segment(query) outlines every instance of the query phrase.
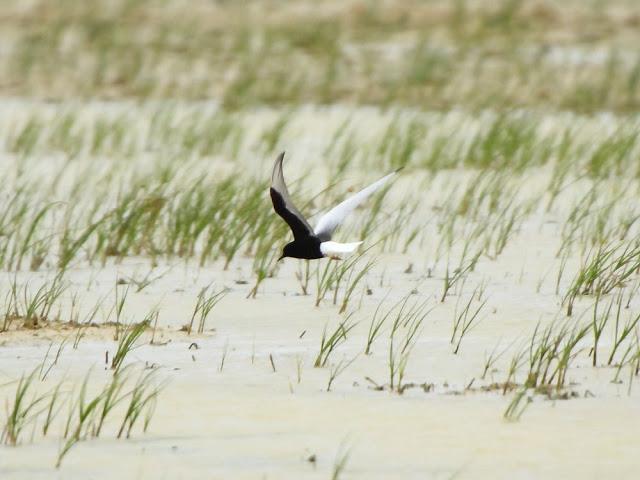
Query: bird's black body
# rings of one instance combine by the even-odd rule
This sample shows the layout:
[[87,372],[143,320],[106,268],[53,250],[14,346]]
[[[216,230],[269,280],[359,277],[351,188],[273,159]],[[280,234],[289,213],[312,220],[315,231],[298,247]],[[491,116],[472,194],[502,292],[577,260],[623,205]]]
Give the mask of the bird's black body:
[[309,236],[303,239],[295,240],[285,245],[283,249],[283,253],[282,257],[289,257],[303,259],[318,259],[324,257],[320,249],[320,244],[321,242],[319,238],[315,236]]

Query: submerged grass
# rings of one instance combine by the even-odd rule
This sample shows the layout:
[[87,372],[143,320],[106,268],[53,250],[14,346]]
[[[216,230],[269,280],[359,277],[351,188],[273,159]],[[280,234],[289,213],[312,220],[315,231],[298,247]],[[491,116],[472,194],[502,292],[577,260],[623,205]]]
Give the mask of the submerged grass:
[[20,441],[25,427],[36,421],[43,410],[42,406],[46,400],[46,395],[40,395],[33,392],[39,368],[35,368],[32,372],[26,375],[24,373],[18,382],[12,404],[7,409],[7,415],[0,439],[3,444],[16,446]]
[[[17,384],[12,401],[7,403],[7,416],[4,422],[1,439],[2,443],[15,446],[22,442],[26,427],[31,426],[31,441],[33,441],[38,426],[43,437],[56,433],[61,442],[55,465],[58,469],[64,459],[74,447],[80,442],[99,437],[107,427],[121,414],[120,428],[114,433],[118,439],[125,434],[128,439],[137,424],[142,420],[142,432],[146,431],[155,409],[155,404],[164,384],[156,379],[157,369],[141,370],[134,382],[135,368],[125,367],[115,371],[102,388],[94,389],[91,380],[96,374],[90,369],[79,385],[70,385],[64,380],[56,383],[53,389],[43,394],[35,392],[39,366],[28,374],[23,374]],[[66,406],[68,413],[66,419],[59,421],[60,413]],[[123,407],[128,401],[128,407]]]

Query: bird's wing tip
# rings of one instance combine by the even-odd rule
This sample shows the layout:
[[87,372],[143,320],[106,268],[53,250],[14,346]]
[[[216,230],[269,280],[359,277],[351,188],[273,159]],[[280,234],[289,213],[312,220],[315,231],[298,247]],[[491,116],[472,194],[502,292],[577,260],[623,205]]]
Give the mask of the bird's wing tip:
[[282,165],[285,153],[285,151],[282,151],[278,156],[275,162],[272,174],[272,184],[277,180],[278,174],[282,175]]

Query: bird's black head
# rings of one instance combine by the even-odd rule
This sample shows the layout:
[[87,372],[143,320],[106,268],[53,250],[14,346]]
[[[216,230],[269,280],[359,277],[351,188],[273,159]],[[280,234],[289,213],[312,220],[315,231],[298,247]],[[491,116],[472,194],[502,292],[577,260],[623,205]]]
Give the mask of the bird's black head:
[[294,242],[290,242],[284,246],[282,254],[278,260],[279,261],[285,258],[286,257],[291,257],[298,258],[299,254],[298,253],[298,245]]

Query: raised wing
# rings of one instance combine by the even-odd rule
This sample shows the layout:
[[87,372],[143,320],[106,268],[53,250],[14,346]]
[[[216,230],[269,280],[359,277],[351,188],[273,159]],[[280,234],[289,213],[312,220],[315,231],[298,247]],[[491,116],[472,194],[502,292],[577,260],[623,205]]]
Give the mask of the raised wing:
[[370,185],[354,195],[345,200],[324,214],[319,220],[315,228],[314,233],[319,237],[321,241],[326,241],[330,240],[335,230],[350,213],[369,196],[384,186],[400,169],[399,169]]
[[313,234],[313,230],[304,217],[297,209],[291,201],[283,176],[282,166],[284,155],[283,151],[276,160],[273,171],[270,193],[275,212],[284,219],[291,229],[296,240]]

